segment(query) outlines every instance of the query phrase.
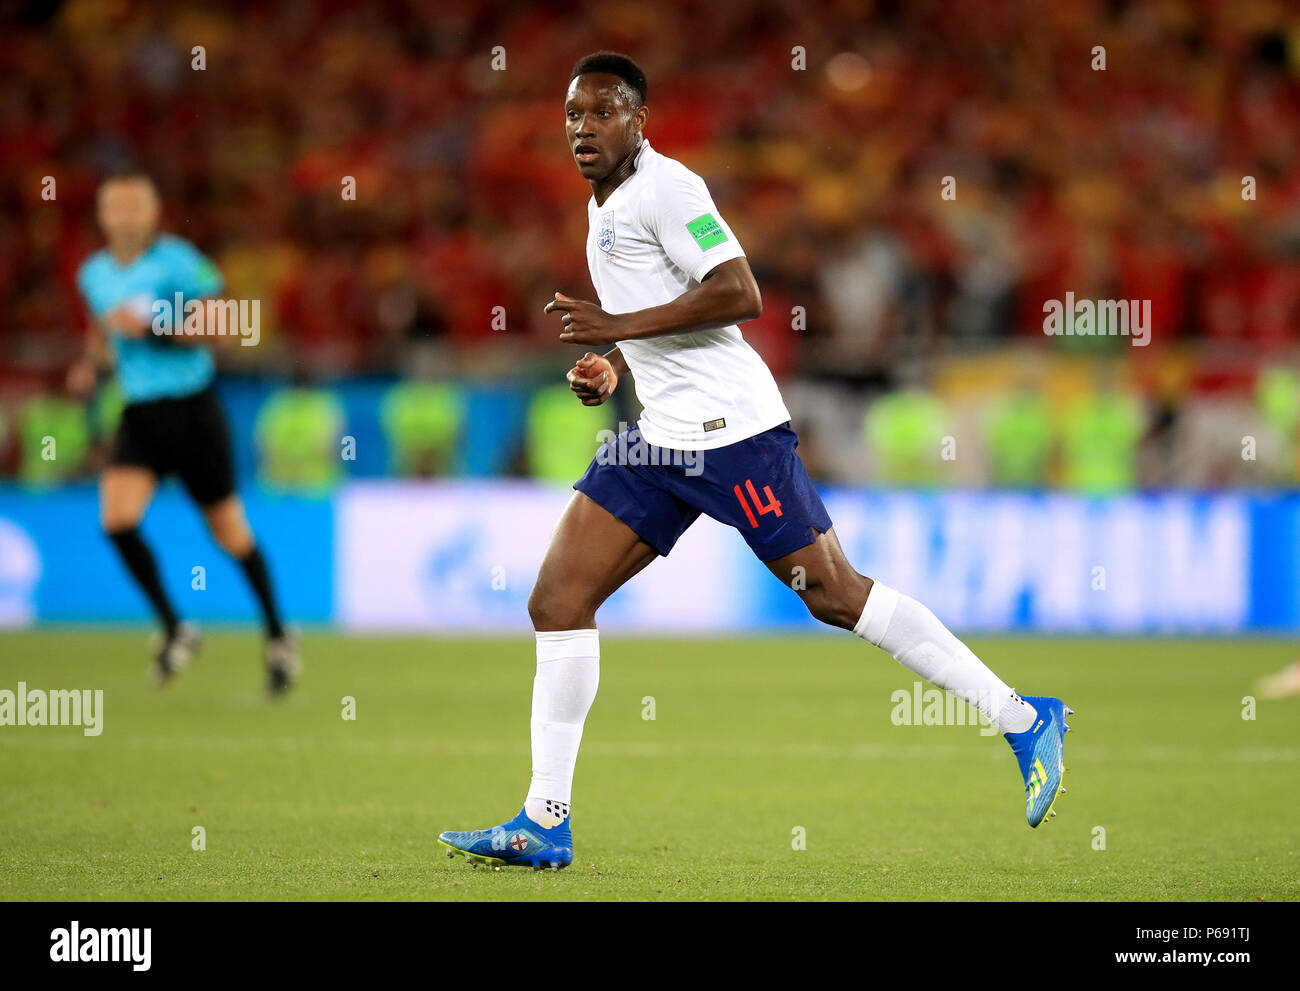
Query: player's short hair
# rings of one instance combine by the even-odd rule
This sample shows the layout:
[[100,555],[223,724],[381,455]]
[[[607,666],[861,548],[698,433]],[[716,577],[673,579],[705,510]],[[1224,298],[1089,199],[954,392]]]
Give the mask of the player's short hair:
[[570,82],[579,76],[590,73],[598,73],[615,75],[623,80],[637,96],[633,109],[644,105],[648,90],[645,74],[633,60],[625,55],[610,51],[599,51],[583,57],[574,65],[570,78]]

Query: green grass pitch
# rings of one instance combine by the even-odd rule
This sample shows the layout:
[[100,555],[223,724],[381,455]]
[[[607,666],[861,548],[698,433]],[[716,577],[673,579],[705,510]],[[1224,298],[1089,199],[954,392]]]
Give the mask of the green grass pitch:
[[[1300,891],[1300,701],[1259,703],[1253,721],[1241,717],[1255,676],[1278,669],[1296,652],[1290,641],[971,638],[973,648],[1022,692],[1061,695],[1074,709],[1059,816],[1034,831],[1025,824],[1022,785],[1006,742],[977,727],[894,726],[890,694],[915,680],[891,658],[851,637],[673,640],[604,636],[600,693],[586,727],[575,790],[575,863],[562,873],[472,868],[435,845],[440,829],[491,827],[518,811],[529,777],[528,723],[533,661],[531,637],[480,639],[305,637],[306,677],[292,697],[275,704],[263,699],[257,638],[246,632],[213,633],[197,663],[164,692],[148,685],[142,632],[40,632],[0,635],[0,688],[103,689],[103,735],[87,738],[78,727],[0,727],[0,898],[8,900],[403,899],[618,900],[794,899],[1295,900]],[[342,719],[344,696],[355,698],[355,721]],[[206,850],[192,850],[195,826],[204,827]]]

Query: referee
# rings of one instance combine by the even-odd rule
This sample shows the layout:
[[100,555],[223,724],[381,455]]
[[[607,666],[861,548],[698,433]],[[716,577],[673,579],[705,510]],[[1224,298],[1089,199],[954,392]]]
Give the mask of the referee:
[[150,601],[164,632],[151,672],[157,684],[167,684],[195,655],[203,642],[195,624],[181,621],[161,582],[152,552],[138,529],[161,478],[175,473],[201,510],[214,540],[238,562],[263,613],[266,638],[265,657],[270,695],[281,695],[297,677],[301,667],[296,639],[285,633],[264,559],[258,549],[235,488],[228,430],[214,387],[214,360],[203,335],[155,335],[151,330],[154,300],[213,298],[224,286],[217,267],[186,240],[157,232],[161,201],[150,177],[133,172],[110,178],[97,191],[97,216],[108,246],[88,258],[77,272],[77,284],[91,316],[86,355],[68,370],[68,390],[83,397],[94,390],[98,369],[113,366],[126,401],[122,419],[99,486],[101,523],[129,572]]

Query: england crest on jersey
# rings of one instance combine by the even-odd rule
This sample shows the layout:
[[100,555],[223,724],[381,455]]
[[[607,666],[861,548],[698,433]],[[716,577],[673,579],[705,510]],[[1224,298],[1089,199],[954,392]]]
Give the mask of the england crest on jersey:
[[601,224],[598,234],[598,247],[607,254],[611,252],[615,242],[614,221],[613,210],[602,213]]

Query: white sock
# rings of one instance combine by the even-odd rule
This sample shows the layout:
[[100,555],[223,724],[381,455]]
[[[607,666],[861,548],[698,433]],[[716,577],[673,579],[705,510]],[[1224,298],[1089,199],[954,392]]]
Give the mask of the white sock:
[[875,581],[853,633],[887,651],[901,664],[936,686],[952,693],[975,707],[1002,733],[1027,731],[1036,717],[1036,711],[1003,682],[964,644],[947,629],[928,608],[910,597]]
[[599,677],[599,642],[597,629],[536,633],[537,666],[533,689],[531,722],[532,760],[532,777],[524,809],[530,819],[546,828],[556,827],[568,818],[573,776],[585,718],[596,695]]

